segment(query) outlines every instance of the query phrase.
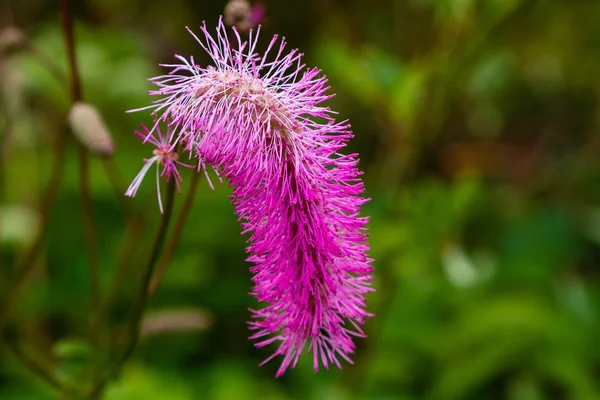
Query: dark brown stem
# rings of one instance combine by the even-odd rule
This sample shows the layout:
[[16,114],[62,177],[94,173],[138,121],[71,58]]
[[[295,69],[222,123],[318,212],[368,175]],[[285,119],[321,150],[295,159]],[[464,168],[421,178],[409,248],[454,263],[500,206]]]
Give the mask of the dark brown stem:
[[82,88],[75,51],[74,40],[73,21],[70,7],[69,0],[60,0],[61,18],[64,36],[66,45],[69,64],[70,76],[71,80],[70,81],[71,94],[73,102],[81,101],[82,97]]
[[[92,202],[89,178],[89,155],[87,150],[82,144],[78,144],[79,167],[82,205],[82,210],[91,284],[91,303],[92,313],[96,312],[100,305],[100,274],[93,217]],[[69,0],[60,0],[61,17],[68,58],[70,75],[70,89],[73,104],[82,100],[82,86],[79,73],[75,49],[73,25],[73,20],[70,8]],[[92,344],[96,343],[98,339],[98,332],[91,332]]]
[[148,289],[151,297],[154,294],[165,272],[171,258],[175,251],[182,233],[194,200],[197,187],[200,180],[201,173],[195,173],[193,176],[188,193],[181,209],[169,242],[150,284]]
[[4,17],[0,20],[0,24],[5,25],[13,25],[14,23],[14,19],[10,1],[6,1],[5,3],[4,1],[4,5],[2,8],[2,14],[0,14]]
[[[117,165],[114,162],[112,158],[103,158],[100,160],[111,186],[121,206],[128,221],[140,216],[135,216],[132,208],[123,195],[126,190]],[[40,64],[44,68],[56,79],[58,83],[66,85],[69,83],[69,78],[55,62],[42,51],[29,41],[26,41],[26,48],[29,52]],[[81,89],[81,82],[78,87]]]

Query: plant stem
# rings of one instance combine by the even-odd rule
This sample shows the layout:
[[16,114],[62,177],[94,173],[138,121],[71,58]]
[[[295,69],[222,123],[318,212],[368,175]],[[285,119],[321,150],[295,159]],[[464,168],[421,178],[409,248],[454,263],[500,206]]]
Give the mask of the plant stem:
[[69,64],[70,76],[70,89],[73,102],[81,101],[82,97],[82,88],[75,51],[74,41],[73,22],[72,16],[70,8],[69,0],[60,0],[61,18],[64,36],[66,45]]
[[[100,275],[98,253],[96,245],[96,237],[93,217],[92,202],[89,178],[89,155],[87,150],[82,144],[78,143],[79,168],[83,219],[84,223],[85,239],[88,256],[89,269],[91,284],[91,301],[92,315],[96,312],[100,305]],[[82,101],[82,88],[75,51],[73,24],[73,20],[70,8],[69,0],[60,0],[61,17],[69,64],[70,78],[70,89],[73,104]],[[90,335],[91,339],[93,345],[99,341],[99,332],[92,331]]]
[[[88,256],[91,285],[91,309],[93,314],[97,311],[100,305],[100,274],[98,254],[96,245],[95,230],[93,218],[92,201],[89,182],[89,161],[87,149],[83,145],[78,144],[79,159],[80,181],[82,204],[82,210],[87,248]],[[98,332],[92,330],[91,335],[92,338],[97,337]]]
[[129,326],[129,333],[128,344],[121,358],[117,364],[116,372],[119,373],[125,361],[130,357],[138,342],[141,322],[146,304],[149,298],[148,288],[160,255],[166,239],[169,223],[172,215],[174,203],[175,179],[172,179],[167,186],[167,197],[165,211],[161,219],[153,245],[151,253],[145,268],[137,299],[134,304]]
[[[110,184],[121,206],[128,221],[139,217],[139,215],[136,216],[130,205],[124,198],[123,194],[126,190],[123,183],[119,169],[112,158],[102,158],[100,160]],[[29,52],[40,64],[44,68],[56,79],[59,84],[64,85],[69,84],[69,79],[55,61],[38,48],[31,42],[27,39],[26,48]],[[81,82],[78,83],[79,90],[81,93]]]
[[21,290],[35,269],[35,260],[42,247],[42,243],[45,236],[51,210],[57,196],[64,167],[65,143],[65,126],[57,131],[54,146],[54,159],[50,181],[42,196],[40,214],[40,223],[37,235],[18,263],[17,275],[8,292],[2,302],[2,308],[0,312],[0,343],[25,367],[48,383],[49,385],[74,398],[79,396],[73,389],[69,388],[55,376],[53,372],[42,363],[31,357],[8,339],[5,325],[13,306],[16,302]]
[[112,374],[107,374],[102,379],[98,380],[88,395],[88,399],[97,399],[101,395],[102,391],[108,380],[119,375],[126,361],[130,358],[138,343],[141,329],[141,325],[144,311],[150,296],[148,289],[160,255],[165,242],[171,217],[173,212],[175,188],[175,180],[172,178],[167,186],[167,194],[164,212],[161,218],[153,244],[152,249],[144,270],[141,283],[131,313],[127,329],[127,341],[123,353],[116,361],[113,367]]
[[72,398],[82,398],[82,393],[78,389],[68,386],[55,375],[53,370],[45,366],[45,363],[37,360],[25,352],[16,345],[8,340],[3,334],[0,338],[0,340],[6,349],[7,348],[14,358],[18,359],[21,363],[24,366],[34,374],[42,379],[51,386],[58,390],[62,393]]
[[107,317],[117,296],[119,287],[124,278],[135,252],[135,248],[139,241],[139,236],[143,226],[143,221],[140,215],[135,214],[128,225],[128,228],[122,249],[104,299],[99,309],[92,322],[92,329],[100,329]]
[[106,175],[113,191],[118,200],[128,223],[132,224],[137,220],[141,219],[141,215],[133,209],[129,200],[129,199],[124,196],[126,189],[117,165],[112,158],[102,158],[100,161]]
[[148,289],[150,297],[152,296],[156,290],[165,272],[169,262],[176,249],[178,243],[182,233],[194,200],[196,191],[201,174],[196,172],[193,176],[186,198],[182,206],[168,245],[161,259],[156,272],[153,277]]
[[61,180],[64,167],[65,145],[65,134],[66,130],[63,125],[57,132],[53,150],[55,155],[53,165],[52,163],[50,181],[47,186],[41,199],[40,220],[38,232],[31,244],[17,263],[17,275],[8,292],[2,302],[2,307],[0,313],[0,331],[4,329],[5,324],[13,305],[16,301],[20,291],[35,268],[35,260],[42,246],[50,216],[51,209],[56,199],[60,185]]
[[12,10],[11,3],[10,1],[6,1],[5,3],[4,1],[4,5],[2,8],[2,12],[3,20],[0,20],[0,23],[4,26],[6,26],[14,24],[14,19]]
[[[13,121],[6,109],[4,102],[0,102],[0,110],[5,121],[4,130],[0,136],[0,207],[2,207],[6,201],[5,197],[6,189],[6,167],[8,164],[10,141],[11,134],[13,127]],[[2,219],[4,215],[4,210],[0,209],[0,238],[2,235],[3,224]],[[0,59],[0,74],[4,75],[6,64]],[[3,265],[2,259],[3,259],[2,245],[0,242],[0,266]],[[1,78],[0,83],[2,83]]]
[[102,159],[101,163],[108,178],[115,195],[119,201],[128,225],[126,236],[110,283],[108,286],[107,293],[92,321],[92,330],[100,330],[106,317],[111,309],[118,292],[119,284],[124,277],[128,267],[135,252],[135,248],[144,222],[141,214],[134,210],[123,194],[125,192],[120,173],[117,166],[111,158],[107,159]]
[[58,66],[54,60],[43,52],[31,42],[27,39],[25,47],[37,62],[53,76],[59,83],[64,84],[69,80],[63,70]]

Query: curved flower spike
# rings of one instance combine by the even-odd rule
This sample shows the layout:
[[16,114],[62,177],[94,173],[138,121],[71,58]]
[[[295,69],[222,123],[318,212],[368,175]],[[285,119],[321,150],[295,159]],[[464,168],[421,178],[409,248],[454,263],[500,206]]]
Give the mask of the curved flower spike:
[[277,376],[294,367],[305,348],[313,354],[314,369],[332,364],[341,368],[340,358],[352,363],[349,355],[355,351],[354,337],[364,337],[360,326],[370,314],[365,310],[365,294],[371,291],[372,260],[368,256],[366,218],[360,216],[361,206],[368,200],[360,196],[364,190],[356,154],[344,155],[339,152],[353,136],[347,121],[335,122],[335,113],[323,104],[329,98],[327,80],[317,68],[306,69],[297,50],[286,51],[284,41],[275,36],[261,56],[256,50],[260,28],[245,41],[233,30],[236,43],[230,43],[225,25],[220,21],[214,37],[203,24],[201,38],[190,32],[214,62],[214,66],[201,67],[192,60],[177,56],[179,63],[166,65],[172,72],[150,80],[159,87],[150,94],[160,97],[147,108],[171,126],[171,143],[181,142],[204,163],[209,163],[220,171],[233,187],[232,201],[245,233],[250,233],[247,251],[254,283],[252,292],[263,308],[251,311],[253,320],[249,324],[258,347],[279,343],[272,357],[279,355],[283,357]]

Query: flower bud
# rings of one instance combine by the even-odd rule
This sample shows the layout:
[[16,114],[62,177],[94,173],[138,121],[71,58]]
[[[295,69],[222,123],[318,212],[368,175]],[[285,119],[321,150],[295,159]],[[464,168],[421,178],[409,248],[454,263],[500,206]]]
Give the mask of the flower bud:
[[229,26],[236,26],[240,23],[247,19],[250,12],[251,7],[248,1],[244,0],[230,0],[227,4],[225,8],[225,24]]
[[263,20],[264,14],[264,7],[260,1],[251,6],[247,0],[230,0],[226,5],[224,14],[225,16],[225,24],[229,26],[233,26],[241,32],[246,33],[251,29],[258,25]]
[[80,102],[73,105],[69,113],[68,120],[74,135],[84,146],[94,153],[100,156],[106,157],[110,156],[114,153],[115,149],[114,143],[101,115],[96,108],[89,104]]
[[12,26],[4,27],[0,32],[0,54],[4,54],[24,47],[26,46],[27,40],[25,34],[21,30],[17,28]]

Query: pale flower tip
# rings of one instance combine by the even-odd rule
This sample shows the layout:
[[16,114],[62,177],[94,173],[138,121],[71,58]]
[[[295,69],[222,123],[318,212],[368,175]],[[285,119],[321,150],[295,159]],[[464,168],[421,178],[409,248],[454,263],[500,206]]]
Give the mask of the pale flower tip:
[[240,22],[246,20],[250,12],[251,8],[250,3],[246,0],[231,0],[226,4],[224,12],[225,24],[229,26],[233,26]]
[[111,156],[115,150],[114,142],[99,111],[92,105],[82,102],[77,102],[72,107],[68,116],[68,122],[74,135],[78,140],[82,144],[89,150],[98,156],[107,157]]
[[23,31],[13,26],[8,26],[0,31],[0,55],[11,51],[20,49],[26,47],[27,43],[27,39]]

